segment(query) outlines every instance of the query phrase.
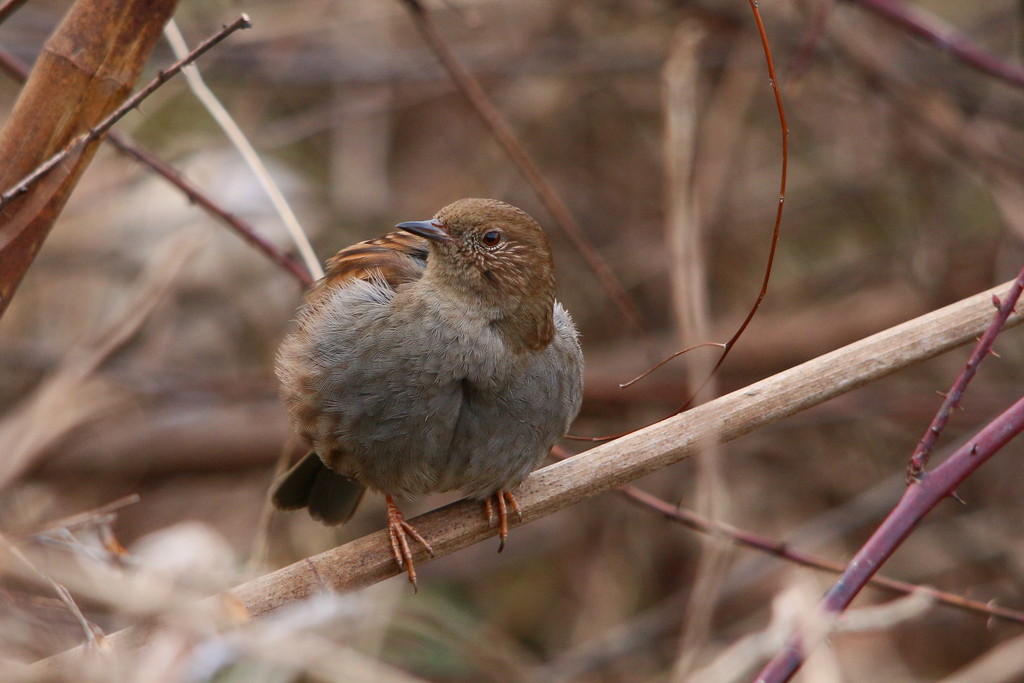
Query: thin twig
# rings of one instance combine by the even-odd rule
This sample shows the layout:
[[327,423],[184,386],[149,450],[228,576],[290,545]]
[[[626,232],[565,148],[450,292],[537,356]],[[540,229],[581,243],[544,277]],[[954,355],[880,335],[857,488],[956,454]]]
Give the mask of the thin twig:
[[[792,548],[787,544],[732,525],[707,518],[668,502],[633,485],[623,485],[616,490],[629,501],[700,533],[716,535],[737,545],[760,551],[802,566],[839,574],[845,569],[845,565],[818,557]],[[884,576],[874,576],[868,582],[874,586],[905,594],[923,591],[934,597],[937,601],[952,607],[1024,625],[1024,612],[982,602],[930,587],[913,584]],[[570,453],[560,446],[552,448],[552,455],[560,460],[570,457]]]
[[909,6],[893,0],[846,0],[859,5],[901,28],[930,42],[949,54],[978,71],[995,77],[1019,87],[1024,86],[1024,70],[1012,63],[1002,60],[984,49],[972,41],[967,36],[934,15],[916,6]]
[[[842,612],[879,568],[911,533],[924,516],[979,467],[1024,429],[1024,399],[1020,399],[1001,415],[987,425],[973,438],[936,469],[923,477],[919,484],[907,488],[899,503],[850,562],[844,572],[819,603],[817,610],[826,620]],[[790,679],[803,663],[807,654],[819,644],[799,629],[790,638],[786,644],[764,668],[756,680],[765,683],[781,683]]]
[[56,581],[38,567],[13,543],[4,536],[0,534],[0,545],[9,553],[32,572],[49,585],[59,599],[78,622],[84,633],[86,641],[94,646],[97,642],[97,632],[99,628],[87,620],[65,586]]
[[[312,283],[312,278],[304,266],[291,255],[283,251],[258,233],[253,226],[222,207],[208,194],[190,181],[179,171],[151,152],[134,143],[126,135],[112,129],[104,139],[121,152],[135,159],[179,189],[191,202],[196,204],[239,234],[247,242],[294,277],[304,288]],[[28,67],[10,52],[0,47],[0,69],[18,83],[24,83],[28,74]]]
[[[321,265],[305,233],[286,199],[257,153],[231,115],[205,83],[197,67],[184,68],[184,76],[193,93],[204,106],[237,149],[267,195],[295,243],[310,275],[315,279],[320,279],[324,273]],[[165,26],[165,35],[176,56],[181,57],[187,52],[187,46],[173,18]]]
[[946,425],[952,411],[958,407],[966,387],[974,376],[982,360],[990,354],[992,347],[1006,320],[1013,311],[1024,288],[1024,268],[1022,268],[1012,286],[1002,302],[995,294],[992,301],[997,310],[995,318],[978,343],[964,367],[947,393],[937,413],[921,438],[910,459],[907,470],[908,484],[919,481],[936,442]]
[[36,182],[70,155],[89,143],[98,139],[116,123],[167,81],[192,62],[236,31],[252,27],[248,15],[242,14],[235,22],[222,28],[219,32],[199,45],[190,53],[167,69],[159,72],[148,84],[87,132],[75,138],[70,144],[41,164],[19,182],[0,195],[0,209],[7,205],[11,200],[27,191],[32,184]]
[[[772,272],[780,234],[786,191],[788,167],[788,146],[789,132],[779,86],[777,79],[770,46],[756,0],[748,0],[754,16],[765,57],[767,70],[777,109],[781,132],[781,161],[779,195],[768,255],[760,290],[755,301],[743,321],[729,340],[722,345],[723,352],[705,379],[676,412],[682,412],[690,407],[707,384],[713,378],[753,319],[766,296]],[[661,361],[637,378],[641,378],[691,349],[684,349]],[[588,440],[605,440],[612,437],[594,437]],[[638,380],[634,379],[626,385]]]
[[710,346],[725,349],[725,344],[718,342],[702,342],[675,352],[644,371],[639,375],[625,382],[619,384],[619,388],[627,388],[646,377],[672,360],[697,348]]
[[313,281],[313,277],[303,264],[290,254],[283,251],[258,233],[253,226],[222,207],[209,195],[188,180],[178,171],[152,153],[131,142],[117,131],[111,131],[107,140],[122,152],[134,158],[164,178],[183,192],[190,201],[198,205],[232,229],[243,239],[291,275],[304,287],[308,287]]
[[56,520],[47,522],[42,526],[34,530],[19,533],[15,538],[21,540],[33,536],[44,534],[61,529],[68,529],[94,523],[98,520],[109,517],[113,513],[127,506],[137,504],[141,498],[138,494],[130,494],[97,507]]
[[781,132],[781,160],[779,193],[775,220],[772,231],[769,251],[760,291],[746,317],[731,338],[726,342],[723,352],[705,380],[684,404],[679,409],[679,413],[687,409],[697,397],[702,389],[718,371],[756,314],[767,293],[779,240],[786,192],[788,167],[788,149],[789,131],[768,37],[758,7],[757,0],[749,0],[764,52],[769,81],[775,100]]
[[430,12],[425,8],[420,0],[402,0],[409,10],[415,24],[450,76],[507,154],[518,167],[556,223],[566,235],[594,273],[607,294],[621,311],[631,326],[638,330],[645,328],[641,315],[610,267],[586,235],[556,191],[546,179],[518,139],[509,123],[490,101],[479,82],[455,54],[437,27]]
[[[698,532],[720,536],[736,544],[770,554],[798,565],[838,574],[842,573],[846,565],[820,558],[794,549],[785,543],[724,523],[708,519],[663,500],[634,486],[628,485],[618,489],[627,499]],[[872,577],[869,581],[871,585],[904,594],[910,594],[922,591],[934,597],[938,602],[960,609],[1024,625],[1024,612],[993,605],[929,587],[917,585],[880,575]]]

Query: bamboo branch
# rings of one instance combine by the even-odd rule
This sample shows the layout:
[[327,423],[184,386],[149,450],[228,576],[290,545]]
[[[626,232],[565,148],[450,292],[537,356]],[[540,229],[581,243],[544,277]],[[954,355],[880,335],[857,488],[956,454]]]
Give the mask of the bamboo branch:
[[167,81],[235,31],[252,27],[249,18],[243,14],[233,23],[225,26],[216,34],[209,38],[167,69],[160,71],[148,84],[122,103],[112,112],[86,132],[75,138],[65,147],[37,166],[32,171],[11,187],[0,194],[0,209],[2,209],[16,197],[27,192],[31,186],[45,176],[59,164],[88,144],[99,140],[115,124]]
[[[224,208],[212,197],[185,177],[181,172],[159,157],[131,141],[128,137],[116,130],[110,130],[105,139],[122,153],[135,159],[179,189],[191,203],[195,204],[236,232],[239,236],[292,276],[301,286],[308,287],[313,280],[308,271],[294,256],[283,251],[258,233],[252,225]],[[17,82],[24,83],[28,74],[28,67],[12,54],[0,47],[0,69]]]
[[[1005,294],[1011,283],[1006,283],[872,336],[603,445],[534,472],[516,494],[522,510],[522,523],[531,522],[693,455],[712,434],[726,442],[899,370],[971,341],[985,330],[991,319],[991,296]],[[235,587],[229,593],[256,617],[310,596],[325,588],[348,590],[361,588],[401,573],[391,555],[386,530],[381,530]],[[476,501],[460,501],[417,517],[411,522],[431,543],[438,558],[494,535]],[[111,647],[132,648],[145,643],[145,629],[129,628],[107,637]],[[79,655],[77,648],[44,661],[48,667]],[[418,546],[412,554],[419,566],[432,559]],[[1014,312],[1006,326],[1020,324],[1022,317]]]
[[[0,134],[0,188],[7,188],[101,120],[129,95],[164,25],[174,9],[177,0],[77,0],[44,46],[28,80]],[[0,316],[5,310],[98,145],[97,139],[80,147],[75,154],[34,188],[11,203],[0,215]]]

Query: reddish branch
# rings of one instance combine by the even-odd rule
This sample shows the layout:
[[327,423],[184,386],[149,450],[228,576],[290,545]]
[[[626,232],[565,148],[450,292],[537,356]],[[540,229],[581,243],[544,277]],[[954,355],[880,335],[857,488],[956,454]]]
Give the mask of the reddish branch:
[[[839,574],[843,572],[844,565],[817,557],[791,548],[788,544],[724,523],[708,519],[688,510],[683,509],[632,485],[623,485],[616,490],[632,502],[698,532],[721,537],[739,545],[773,555],[798,565]],[[1024,612],[997,606],[925,586],[921,586],[883,576],[876,576],[868,579],[872,585],[905,594],[923,591],[939,602],[949,606],[1024,625]],[[560,461],[572,454],[557,444],[552,450],[552,456]]]
[[[687,410],[721,366],[756,314],[767,293],[779,239],[785,199],[788,165],[788,142],[789,132],[769,42],[759,11],[756,0],[749,0],[758,30],[766,61],[766,66],[777,109],[781,130],[781,164],[779,196],[767,261],[760,290],[754,303],[732,337],[726,343],[704,342],[676,352],[652,366],[638,376],[627,382],[620,384],[620,388],[625,388],[646,377],[675,358],[696,348],[708,345],[720,346],[723,351],[708,376],[675,413],[677,414]],[[628,432],[617,434],[594,437],[584,437],[569,435],[569,439],[584,441],[599,442],[619,438]]]
[[982,360],[991,352],[995,340],[1009,316],[1013,311],[1024,287],[1024,268],[1019,273],[1005,299],[1001,303],[998,296],[993,295],[993,302],[997,310],[996,317],[976,346],[965,366],[944,398],[939,410],[921,439],[910,459],[907,474],[909,484],[918,481],[927,465],[929,457],[939,436],[947,423],[952,410],[958,407],[966,387],[975,374]]
[[[788,164],[788,146],[789,132],[779,86],[774,66],[772,54],[766,32],[758,7],[757,0],[748,0],[757,26],[765,57],[767,70],[776,105],[781,132],[781,162],[779,196],[768,256],[760,291],[753,305],[745,318],[734,334],[725,344],[724,350],[709,374],[709,380],[722,365],[737,341],[742,335],[756,314],[767,293],[779,239],[786,192]],[[678,411],[686,410],[699,393],[699,388]]]
[[[819,615],[827,623],[843,611],[875,573],[910,534],[923,517],[943,499],[952,495],[958,485],[1014,437],[1024,429],[1024,399],[1021,399],[980,431],[977,435],[931,472],[920,474],[915,484],[908,487],[898,504],[848,565],[846,569],[816,608]],[[772,683],[787,681],[801,666],[808,652],[819,643],[810,642],[806,632],[799,629],[763,670],[757,680]],[[1022,291],[1018,284],[1024,276],[1023,271],[1010,290],[978,346],[983,346],[987,338],[1001,330],[1005,321],[1004,309],[1011,312]]]
[[132,144],[125,136],[119,135],[114,130],[107,139],[122,152],[136,159],[163,177],[182,191],[189,199],[226,224],[247,242],[265,255],[273,262],[288,272],[303,286],[309,286],[312,282],[312,278],[306,267],[291,255],[279,249],[272,243],[257,233],[253,227],[222,207],[211,197],[183,177],[181,173],[148,151]]
[[[620,487],[618,491],[634,502],[698,532],[719,536],[739,545],[770,554],[798,565],[839,574],[843,572],[845,565],[816,557],[794,549],[782,542],[727,524],[707,519],[687,510],[682,509],[631,485]],[[923,591],[940,603],[967,611],[1001,619],[1024,625],[1024,612],[1001,607],[925,586],[921,586],[884,576],[874,576],[868,580],[871,585],[904,594],[909,594]]]
[[[781,163],[779,192],[776,212],[767,260],[759,293],[744,319],[730,339],[723,344],[713,343],[722,347],[723,351],[708,376],[675,413],[679,413],[689,408],[706,385],[722,365],[754,317],[767,294],[780,234],[786,192],[788,165],[788,145],[789,131],[777,78],[770,46],[756,0],[748,0],[757,26],[765,57],[770,86],[774,95],[781,131]],[[706,344],[699,344],[675,353],[656,364],[634,379],[621,385],[624,388],[647,376],[673,359],[693,349]],[[581,440],[600,441],[615,438],[620,435],[586,438]]]
[[1024,70],[1013,64],[1000,59],[982,48],[972,41],[968,37],[926,11],[891,0],[849,0],[873,12],[895,25],[934,44],[944,51],[977,70],[996,77],[1019,87],[1024,85]]

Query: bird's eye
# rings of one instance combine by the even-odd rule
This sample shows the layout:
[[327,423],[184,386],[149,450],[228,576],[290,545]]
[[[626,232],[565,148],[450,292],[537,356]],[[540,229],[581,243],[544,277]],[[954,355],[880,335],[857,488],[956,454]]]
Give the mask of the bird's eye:
[[493,247],[500,243],[502,236],[500,231],[493,230],[483,234],[482,241],[484,245]]

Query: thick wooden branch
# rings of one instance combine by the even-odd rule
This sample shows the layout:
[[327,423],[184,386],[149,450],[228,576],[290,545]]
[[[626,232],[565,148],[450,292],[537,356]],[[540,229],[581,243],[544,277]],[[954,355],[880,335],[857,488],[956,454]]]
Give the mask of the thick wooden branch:
[[[884,376],[975,339],[986,329],[994,314],[992,295],[1004,296],[1012,284],[1007,283],[852,344],[710,402],[533,473],[517,493],[525,523],[555,512],[586,498],[621,485],[695,454],[712,436],[726,442]],[[364,587],[400,573],[391,555],[386,531],[379,531],[243,584],[229,591],[254,616],[265,614],[325,589],[350,590]],[[420,516],[411,521],[432,544],[438,558],[494,535],[487,525],[478,502],[461,501]],[[135,647],[145,639],[143,631],[131,628],[111,635],[107,642],[114,647]],[[414,549],[415,562],[421,565],[431,560],[419,547]],[[75,650],[50,659],[47,663],[67,662]],[[1020,324],[1022,317],[1014,312],[1006,326]]]
[[[168,18],[176,5],[176,0],[78,0],[46,43],[0,135],[0,187],[6,189],[117,108],[130,93]],[[34,259],[71,192],[96,150],[98,138],[67,159],[40,182],[6,206],[0,216],[0,311],[2,315],[29,265]]]

